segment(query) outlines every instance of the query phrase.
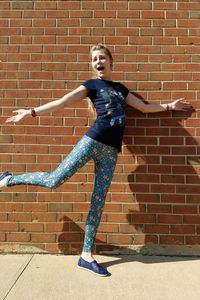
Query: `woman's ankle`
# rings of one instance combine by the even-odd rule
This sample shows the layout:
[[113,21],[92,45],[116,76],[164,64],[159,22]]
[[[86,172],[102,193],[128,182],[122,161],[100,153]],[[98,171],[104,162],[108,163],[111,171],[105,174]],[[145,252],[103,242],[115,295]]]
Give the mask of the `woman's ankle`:
[[91,252],[82,252],[81,256],[85,261],[90,262],[94,261],[94,257],[93,257]]

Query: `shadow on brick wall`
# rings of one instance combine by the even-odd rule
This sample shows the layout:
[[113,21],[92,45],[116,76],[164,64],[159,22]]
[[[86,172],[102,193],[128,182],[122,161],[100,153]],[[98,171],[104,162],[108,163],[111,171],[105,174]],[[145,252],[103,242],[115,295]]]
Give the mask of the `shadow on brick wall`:
[[[193,136],[195,129],[189,119],[193,112],[165,112],[161,114],[154,114],[151,116],[140,114],[133,126],[128,125],[128,132],[130,128],[136,132],[140,132],[140,135],[135,135],[134,144],[126,144],[128,150],[136,159],[137,165],[133,165],[133,171],[128,172],[128,184],[134,200],[132,204],[128,203],[130,208],[126,215],[127,223],[130,229],[126,234],[132,237],[132,245],[124,246],[108,244],[97,238],[95,242],[94,253],[115,255],[126,254],[132,254],[136,255],[139,253],[145,254],[168,255],[200,255],[200,248],[193,252],[191,246],[200,245],[200,222],[199,215],[200,191],[199,166],[200,162],[197,142]],[[61,253],[68,254],[77,254],[81,253],[83,241],[85,224],[82,222],[80,226],[68,217],[64,216],[61,222],[63,222],[63,231],[58,237],[58,246]],[[186,245],[186,249],[181,247]]]
[[[122,247],[115,245],[107,244],[97,239],[95,241],[95,249],[94,253],[98,254],[102,254],[107,257],[107,260],[102,263],[103,266],[108,267],[119,264],[127,263],[132,262],[138,262],[146,264],[170,262],[185,261],[189,261],[199,259],[198,255],[184,255],[176,254],[168,252],[168,254],[165,253],[160,255],[159,253],[153,254],[148,251],[148,249],[144,249],[139,252],[128,247]],[[63,222],[63,231],[58,237],[58,247],[61,253],[67,255],[71,254],[76,255],[80,255],[82,249],[84,234],[84,230],[76,223],[68,217],[64,216],[60,221]],[[130,223],[132,223],[132,213],[126,215]],[[74,232],[68,230],[74,228]],[[78,235],[80,239],[79,243],[77,239]],[[113,257],[117,259],[113,260]],[[110,256],[112,259],[109,259]]]
[[[140,134],[134,138],[134,145],[126,145],[128,150],[136,159],[137,167],[134,166],[132,171],[128,174],[129,187],[134,199],[133,207],[129,212],[129,224],[136,229],[135,240],[146,245],[151,244],[165,247],[170,246],[174,248],[178,246],[190,246],[200,245],[200,232],[199,228],[200,220],[199,216],[200,190],[199,166],[200,162],[198,144],[193,136],[196,136],[195,119],[190,119],[193,112],[176,112],[174,111],[161,114],[146,115],[137,119],[134,126],[134,130]],[[138,204],[139,208],[135,205],[138,208],[134,210],[134,204]],[[200,248],[197,253],[200,254]],[[144,135],[140,135],[143,131]]]

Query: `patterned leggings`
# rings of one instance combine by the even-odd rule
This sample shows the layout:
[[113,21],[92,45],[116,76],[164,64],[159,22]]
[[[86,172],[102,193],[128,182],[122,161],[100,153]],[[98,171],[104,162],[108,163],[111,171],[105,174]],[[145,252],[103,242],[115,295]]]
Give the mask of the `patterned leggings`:
[[50,173],[48,172],[40,172],[28,173],[21,175],[13,176],[7,181],[7,186],[20,185],[20,184],[27,185],[38,185],[52,189],[56,188],[71,177],[75,172],[86,164],[89,160],[93,159],[95,166],[95,178],[93,194],[92,195],[90,208],[86,222],[85,237],[84,239],[83,252],[91,252],[94,244],[95,237],[100,221],[102,212],[105,202],[106,195],[111,182],[117,159],[118,151],[114,148],[106,145],[94,140],[87,136],[84,136],[65,159],[61,163],[56,170]]

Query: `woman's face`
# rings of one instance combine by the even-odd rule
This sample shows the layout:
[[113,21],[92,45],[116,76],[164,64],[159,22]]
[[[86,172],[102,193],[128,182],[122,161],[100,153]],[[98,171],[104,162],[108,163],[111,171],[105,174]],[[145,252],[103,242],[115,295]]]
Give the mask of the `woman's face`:
[[112,68],[111,69],[112,62],[110,58],[105,52],[102,48],[101,50],[96,50],[92,52],[92,56],[91,61],[92,67],[95,73],[99,79],[110,80],[111,80]]

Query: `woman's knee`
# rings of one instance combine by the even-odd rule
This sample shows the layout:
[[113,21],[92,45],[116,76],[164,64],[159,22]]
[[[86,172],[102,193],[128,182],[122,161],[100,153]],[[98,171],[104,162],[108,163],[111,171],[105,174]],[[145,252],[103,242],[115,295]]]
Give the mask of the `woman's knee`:
[[50,181],[46,181],[45,185],[50,189],[55,189],[59,187],[62,183],[62,181],[58,180],[48,180]]

